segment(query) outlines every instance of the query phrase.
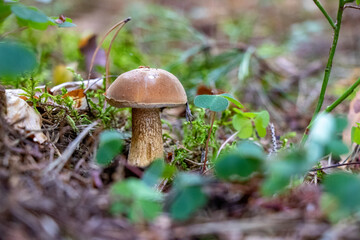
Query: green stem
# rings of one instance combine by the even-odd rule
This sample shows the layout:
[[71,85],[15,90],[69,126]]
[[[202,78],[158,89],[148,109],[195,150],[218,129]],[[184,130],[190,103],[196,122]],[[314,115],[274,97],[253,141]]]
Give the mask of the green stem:
[[[360,84],[360,77],[356,82],[345,91],[341,96],[325,109],[324,113],[329,113],[333,110],[341,103],[350,95],[354,92],[354,91]],[[312,128],[313,122],[309,124],[308,129]],[[305,136],[307,136],[306,134]]]
[[206,142],[205,151],[205,157],[203,165],[202,173],[204,174],[205,170],[206,172],[207,157],[208,153],[209,143],[211,137],[211,133],[213,128],[214,123],[216,114],[216,112],[211,111],[210,116],[211,126],[208,133],[208,137]]
[[331,26],[335,31],[336,27],[336,26],[333,20],[326,11],[318,0],[313,0],[315,4],[316,4],[319,9],[323,14],[326,18]]
[[306,129],[305,133],[303,136],[301,143],[302,145],[306,142],[308,135],[307,135],[313,122],[319,113],[323,104],[328,83],[330,76],[331,73],[333,60],[335,53],[339,37],[340,30],[341,28],[341,24],[344,8],[345,2],[347,2],[343,0],[339,0],[339,5],[337,15],[337,21],[335,25],[333,40],[329,55],[328,61],[325,70],[322,86],[320,93],[320,94],[317,105],[311,120],[310,123]]
[[360,85],[360,77],[356,82],[343,93],[339,98],[326,108],[325,112],[328,113],[329,113],[335,108],[342,102],[351,94],[353,93],[356,87]]

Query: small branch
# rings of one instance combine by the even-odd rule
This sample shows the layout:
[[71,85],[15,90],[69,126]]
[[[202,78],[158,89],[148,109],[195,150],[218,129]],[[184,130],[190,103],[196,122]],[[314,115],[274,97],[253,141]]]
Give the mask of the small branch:
[[[341,103],[350,95],[354,92],[354,91],[360,84],[360,78],[351,86],[336,100],[333,103],[327,107],[325,111],[322,112],[329,113],[333,110]],[[308,125],[307,130],[311,129],[312,126],[314,122],[312,122]],[[305,142],[306,140],[308,135],[306,133],[303,137],[303,141],[305,137]]]
[[211,118],[210,122],[211,120],[211,126],[209,130],[208,137],[206,142],[205,151],[205,157],[203,165],[202,173],[204,173],[206,169],[207,159],[208,151],[208,147],[211,136],[211,134],[213,127],[215,119],[216,112],[211,111],[210,120]]
[[240,132],[238,131],[236,132],[224,141],[220,148],[219,148],[216,158],[218,158],[222,150],[226,145],[227,143],[236,137],[236,135]]
[[[314,121],[318,115],[322,107],[325,96],[326,91],[330,76],[332,68],[332,65],[338,41],[340,32],[343,13],[345,4],[343,0],[340,0],[337,15],[337,21],[335,25],[333,40],[332,45],[330,49],[328,61],[325,69],[322,86],[321,89],[316,108],[314,112],[311,120],[305,131],[305,132],[301,141],[301,145],[304,145],[308,137],[308,133]],[[314,0],[315,4],[316,2],[318,0]]]
[[24,26],[26,27],[22,27],[11,31],[5,33],[1,35],[0,34],[0,39],[1,39],[11,34],[18,32],[20,32],[27,29],[29,27]]
[[333,20],[329,15],[321,4],[318,0],[313,0],[315,4],[316,4],[319,9],[323,14],[326,18],[331,26],[335,31],[336,27],[336,26]]
[[325,112],[328,113],[329,113],[335,108],[342,102],[350,95],[354,92],[355,88],[359,86],[360,84],[360,78],[350,87],[335,101],[329,106],[326,108]]
[[108,35],[114,30],[118,27],[121,29],[125,24],[131,20],[131,18],[126,18],[126,19],[119,22],[112,27],[110,29],[101,40],[94,52],[92,57],[89,70],[88,79],[90,79],[91,74],[94,64],[95,58],[97,54],[105,40]]
[[350,5],[346,5],[345,4],[344,9],[349,8],[360,10],[360,7],[358,6]]
[[356,162],[358,163],[345,163],[337,164],[325,167],[312,169],[308,171],[311,172],[318,171],[328,169],[335,168],[343,166],[354,165],[360,165],[360,162]]

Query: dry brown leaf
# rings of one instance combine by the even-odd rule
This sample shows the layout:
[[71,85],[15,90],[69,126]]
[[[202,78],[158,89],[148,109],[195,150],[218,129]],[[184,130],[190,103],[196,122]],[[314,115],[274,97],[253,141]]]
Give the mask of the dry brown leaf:
[[43,133],[39,131],[41,128],[42,119],[39,113],[38,113],[31,107],[27,104],[25,100],[22,99],[14,94],[6,92],[7,106],[7,113],[6,118],[9,123],[14,124],[14,127],[26,134],[33,133],[29,136],[32,137],[33,141],[37,142],[41,144],[45,142],[47,138]]
[[69,92],[64,95],[63,98],[68,97],[74,98],[73,99],[75,103],[74,106],[75,109],[79,109],[83,110],[87,108],[87,105],[85,96],[84,89],[77,89]]

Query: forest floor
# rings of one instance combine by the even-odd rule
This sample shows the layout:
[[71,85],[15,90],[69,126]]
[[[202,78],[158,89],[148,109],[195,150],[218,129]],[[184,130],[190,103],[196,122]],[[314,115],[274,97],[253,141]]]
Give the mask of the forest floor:
[[[113,183],[132,177],[141,179],[146,169],[129,166],[126,161],[131,139],[125,138],[123,151],[108,167],[102,167],[94,162],[100,135],[104,128],[100,121],[92,116],[88,109],[77,109],[79,114],[87,115],[92,123],[72,126],[65,117],[59,118],[62,106],[54,106],[50,112],[47,104],[39,104],[36,108],[42,119],[41,131],[28,133],[22,132],[7,121],[4,112],[0,114],[0,240],[55,239],[86,239],[99,240],[122,239],[249,239],[360,239],[360,225],[354,220],[331,222],[321,206],[321,185],[317,183],[315,172],[309,172],[303,183],[271,198],[263,197],[260,190],[265,177],[261,174],[255,174],[249,179],[239,182],[226,182],[214,179],[203,187],[208,199],[206,205],[189,219],[185,221],[174,221],[166,211],[151,222],[133,223],[123,215],[113,215],[109,210],[112,204],[111,187]],[[305,39],[294,39],[292,51],[275,58],[262,59],[259,72],[270,71],[282,76],[280,83],[264,93],[261,89],[267,84],[256,81],[250,83],[239,101],[255,109],[265,108],[270,114],[279,143],[281,136],[289,132],[296,132],[297,136],[289,140],[292,144],[298,142],[311,118],[321,85],[320,79],[324,70],[332,37],[330,28],[326,26],[318,31],[292,33],[310,35]],[[235,43],[241,47],[258,46],[266,40],[279,45],[291,37],[289,33],[296,27],[309,27],[303,23],[308,19],[315,21],[323,18],[314,7],[298,1],[281,1],[277,4],[260,5],[260,1],[158,1],[153,2],[168,7],[181,15],[189,17],[193,27],[217,44],[211,51],[222,52],[226,47],[221,46],[225,38],[220,25],[229,18],[243,14],[247,17],[256,12],[251,36]],[[360,71],[358,66],[360,33],[357,29],[360,16],[355,10],[349,10],[344,20],[338,51],[335,58],[330,93],[325,100],[325,106],[336,99],[337,89],[344,89],[357,79]],[[101,36],[120,16],[127,17],[128,4],[116,0],[92,1],[81,0],[71,4],[66,13],[79,27],[75,30],[81,34],[94,33]],[[182,137],[173,132],[184,132],[185,108],[162,110],[161,117],[166,121],[163,132],[171,136],[165,139],[166,162],[171,163],[175,155],[173,145],[180,144]],[[196,148],[190,155],[195,157],[187,163],[187,171],[201,173],[201,148]],[[120,119],[111,123],[128,134],[130,113],[125,111],[119,115]],[[224,126],[219,126],[215,141],[221,144],[233,134]],[[267,154],[271,148],[271,133],[269,129],[267,137],[260,140]],[[336,113],[349,114],[349,100],[336,109]],[[42,132],[47,140],[41,144],[34,140],[37,132]],[[161,190],[167,196],[172,185],[171,181],[164,183]],[[140,51],[149,52],[147,43],[139,41]],[[214,172],[210,169],[205,175],[212,178]],[[334,12],[336,6],[328,5],[330,12]],[[214,86],[208,86],[205,91],[214,91]],[[210,114],[206,111],[205,116],[208,124]],[[290,94],[295,92],[298,96],[295,100]],[[201,85],[194,87],[194,92],[199,91]],[[215,86],[226,91],[226,86]],[[184,165],[175,164],[180,170]]]

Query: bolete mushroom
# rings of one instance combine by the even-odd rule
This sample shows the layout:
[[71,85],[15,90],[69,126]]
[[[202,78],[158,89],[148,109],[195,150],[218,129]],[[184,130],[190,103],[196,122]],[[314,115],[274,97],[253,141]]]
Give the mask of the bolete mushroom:
[[130,150],[128,158],[128,163],[135,166],[143,167],[148,165],[154,160],[158,158],[163,158],[163,150],[162,127],[160,117],[160,109],[166,107],[174,107],[186,104],[187,98],[184,88],[178,79],[171,73],[161,69],[150,68],[146,67],[142,67],[122,74],[109,86],[106,92],[106,100],[111,105],[120,108],[128,107],[132,108],[132,136]]

